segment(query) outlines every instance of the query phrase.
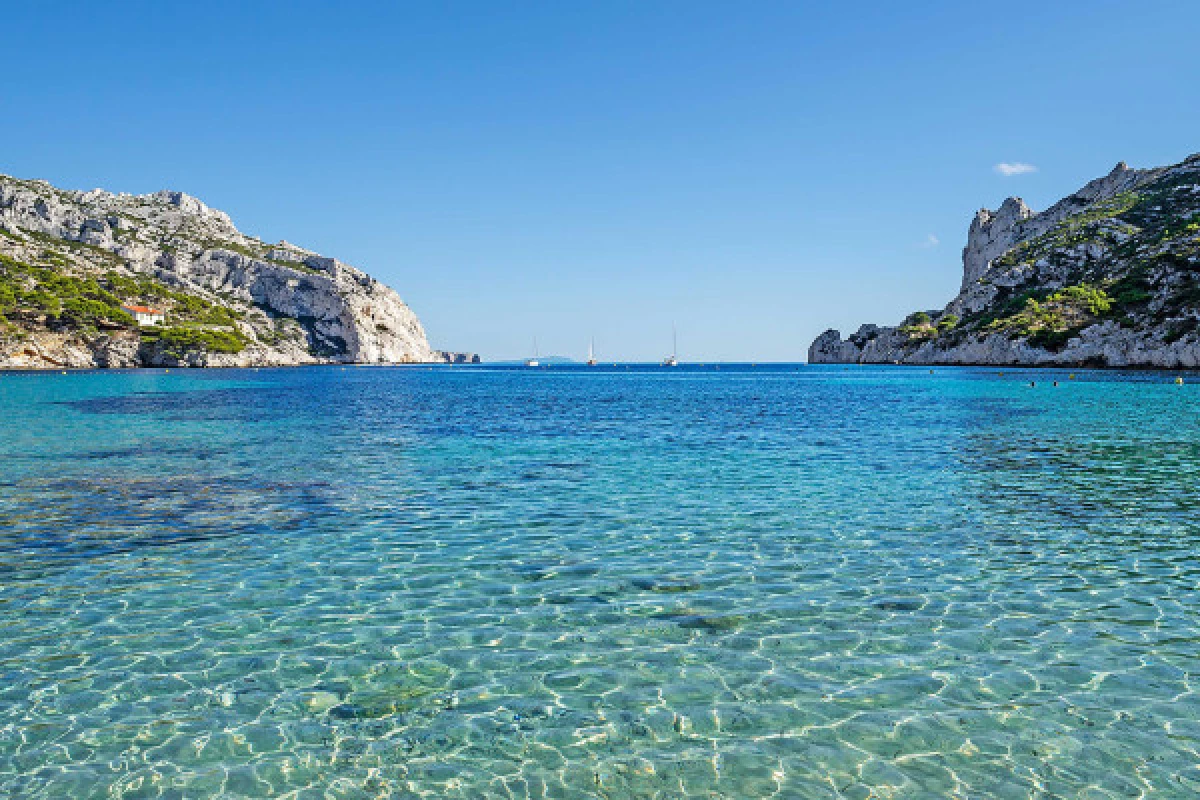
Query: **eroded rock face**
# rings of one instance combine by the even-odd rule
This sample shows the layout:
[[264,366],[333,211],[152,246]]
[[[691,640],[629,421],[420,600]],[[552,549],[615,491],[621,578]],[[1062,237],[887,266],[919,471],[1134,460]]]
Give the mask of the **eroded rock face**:
[[861,347],[851,342],[842,340],[840,331],[833,329],[828,329],[815,339],[809,349],[808,358],[809,363],[834,363],[859,362],[861,354]]
[[975,282],[986,273],[993,259],[1007,252],[1021,239],[1021,224],[1034,215],[1021,198],[1008,197],[995,212],[985,209],[978,211],[969,228],[967,242],[962,255],[964,273],[963,278],[963,288]]
[[1123,163],[1041,213],[1033,212],[1020,198],[1010,197],[995,211],[981,209],[972,221],[962,255],[963,279],[959,294],[940,311],[915,314],[896,327],[864,326],[844,341],[837,331],[825,331],[808,350],[810,363],[1002,364],[1023,365],[1077,364],[1174,368],[1200,364],[1200,285],[1194,275],[1200,267],[1200,156],[1193,156],[1178,165],[1135,171]]
[[98,190],[83,192],[58,190],[45,182],[0,177],[0,253],[28,264],[50,265],[71,275],[96,277],[111,272],[130,277],[146,276],[169,288],[238,312],[237,332],[247,341],[240,353],[167,352],[162,348],[139,346],[135,332],[44,330],[18,315],[15,324],[27,329],[0,331],[0,366],[125,366],[167,364],[259,366],[331,362],[360,363],[441,362],[446,357],[430,347],[419,319],[393,290],[354,267],[283,241],[270,245],[238,231],[229,216],[182,192],[163,191],[141,197]]

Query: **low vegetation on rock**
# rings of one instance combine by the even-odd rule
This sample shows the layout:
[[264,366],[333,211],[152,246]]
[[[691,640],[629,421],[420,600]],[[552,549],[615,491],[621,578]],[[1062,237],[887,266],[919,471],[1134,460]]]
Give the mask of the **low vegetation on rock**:
[[1088,364],[1172,367],[1200,365],[1200,155],[1178,164],[1149,170],[1134,170],[1122,165],[1041,213],[1034,213],[1018,198],[1008,198],[997,211],[981,210],[973,221],[963,255],[963,283],[959,293],[942,311],[913,313],[895,328],[868,325],[844,340],[837,331],[826,331],[809,349],[810,362],[1013,364]]
[[[183,193],[163,192],[141,196],[59,190],[47,183],[0,176],[0,367],[192,365],[280,365],[329,362],[382,363],[472,360],[470,356],[431,350],[420,322],[394,291],[349,265],[284,242],[269,244],[238,231],[228,216]],[[138,325],[125,307],[151,307],[166,314],[163,326]]]

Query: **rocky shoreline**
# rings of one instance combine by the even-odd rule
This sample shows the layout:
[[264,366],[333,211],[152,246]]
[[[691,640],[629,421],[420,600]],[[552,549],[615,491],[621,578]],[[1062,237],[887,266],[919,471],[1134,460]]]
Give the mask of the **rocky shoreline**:
[[996,210],[981,209],[971,224],[962,257],[963,277],[959,294],[942,309],[913,312],[898,326],[863,325],[847,338],[831,328],[820,335],[809,348],[808,362],[937,365],[1121,367],[1169,369],[1200,368],[1200,158],[1199,154],[1171,166],[1137,171],[1124,163],[1043,212],[1035,213],[1020,198],[1010,197]]
[[[418,318],[395,291],[354,267],[284,241],[271,244],[239,232],[228,215],[178,191],[136,195],[60,190],[45,182],[0,176],[0,368],[42,369],[164,367],[250,367],[328,364],[474,363],[477,355],[432,349]],[[142,307],[156,309],[153,324],[135,320],[132,314]]]

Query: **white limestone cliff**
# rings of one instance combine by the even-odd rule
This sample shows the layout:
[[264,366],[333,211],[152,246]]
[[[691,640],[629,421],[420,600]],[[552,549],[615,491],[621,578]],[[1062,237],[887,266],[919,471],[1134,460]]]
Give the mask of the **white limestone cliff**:
[[826,330],[809,346],[810,363],[1009,364],[1019,365],[1084,364],[1113,366],[1188,367],[1200,365],[1200,289],[1194,273],[1200,266],[1200,154],[1170,167],[1133,170],[1123,163],[1042,212],[1034,212],[1018,197],[1009,197],[994,211],[982,208],[971,222],[962,256],[962,281],[959,293],[940,311],[913,314],[896,327],[865,325],[844,340],[837,330]]
[[220,366],[278,365],[332,362],[373,364],[471,360],[473,356],[432,350],[420,321],[395,291],[354,267],[283,241],[272,245],[238,231],[229,216],[182,192],[162,191],[147,195],[115,194],[99,189],[84,192],[60,190],[43,181],[26,181],[0,175],[0,253],[24,264],[49,264],[68,275],[98,277],[109,273],[154,281],[158,285],[235,311],[241,317],[233,330],[246,344],[239,352],[207,352],[202,348],[172,354],[144,343],[136,330],[73,331],[54,319],[40,320],[30,313],[12,315],[26,324],[0,327],[0,366],[131,366],[161,363]]

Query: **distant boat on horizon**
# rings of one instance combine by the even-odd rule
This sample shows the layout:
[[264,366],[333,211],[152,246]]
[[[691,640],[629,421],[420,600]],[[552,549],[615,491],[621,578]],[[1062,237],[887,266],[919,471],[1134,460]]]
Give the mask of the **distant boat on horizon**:
[[540,364],[536,337],[533,338],[533,357],[526,359],[524,363],[526,367],[538,367]]
[[588,357],[586,363],[589,366],[594,366],[598,363],[595,357],[594,352],[594,336],[589,344]]
[[673,367],[678,366],[677,353],[677,332],[674,324],[672,327],[672,333],[673,345],[671,354],[662,361],[662,366],[669,367]]

